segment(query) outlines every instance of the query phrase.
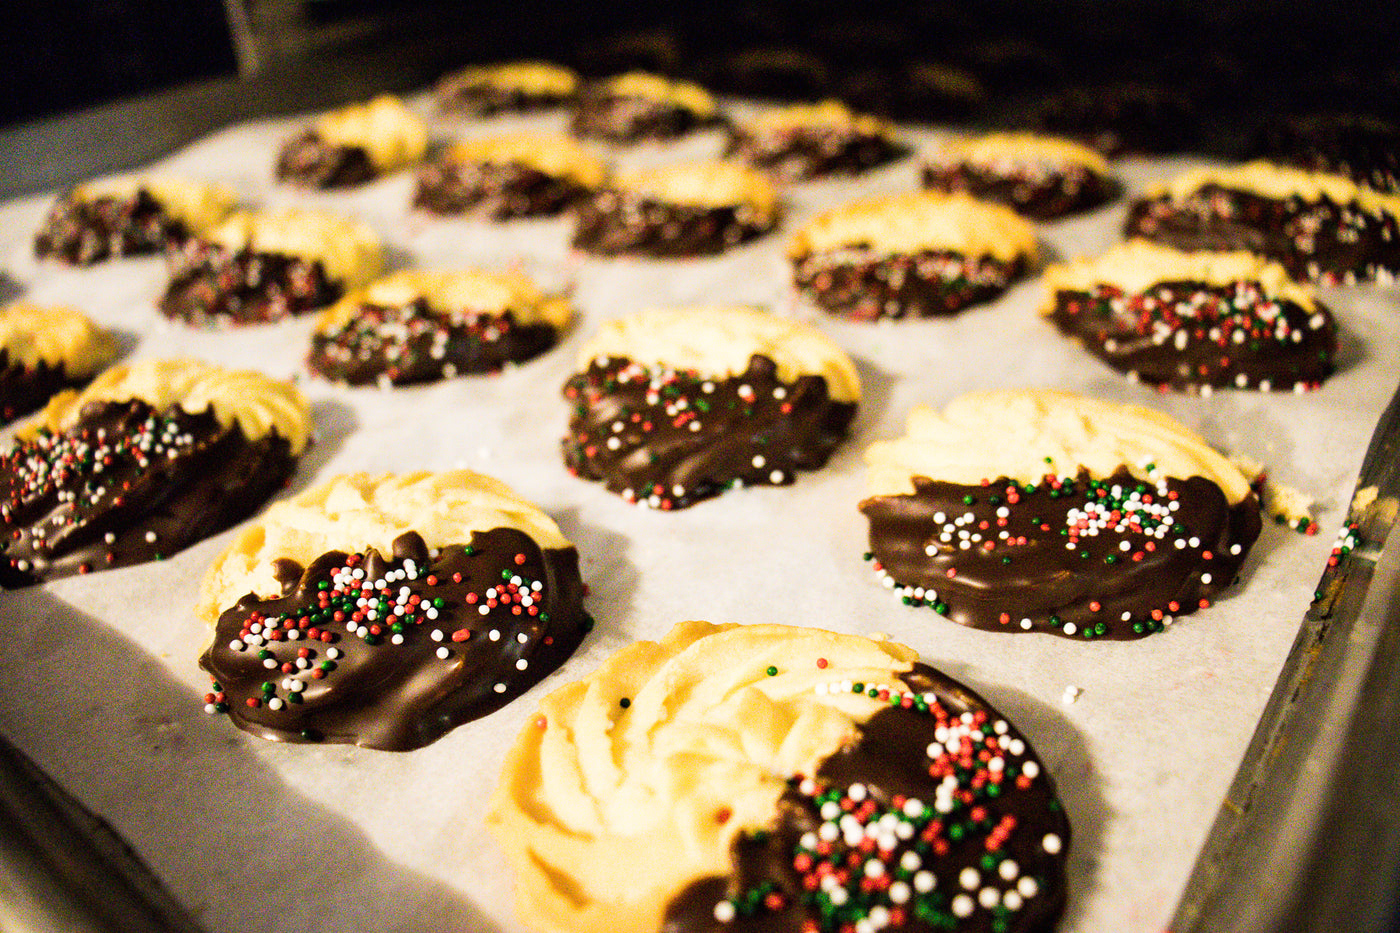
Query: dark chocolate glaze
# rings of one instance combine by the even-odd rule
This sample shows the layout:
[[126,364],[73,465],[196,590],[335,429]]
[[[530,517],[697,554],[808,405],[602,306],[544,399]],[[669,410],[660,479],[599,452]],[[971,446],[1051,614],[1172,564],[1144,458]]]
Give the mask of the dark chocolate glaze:
[[371,161],[368,151],[364,147],[328,143],[313,129],[309,129],[286,141],[280,152],[276,166],[276,176],[278,180],[305,187],[326,189],[357,186],[375,178],[379,173]]
[[947,192],[966,192],[978,198],[1004,204],[1024,215],[1043,220],[1050,220],[1095,208],[1118,195],[1118,187],[1113,179],[1085,166],[1069,164],[1051,167],[1027,165],[1022,173],[1010,174],[965,162],[930,164],[923,167],[923,184],[925,188]]
[[17,362],[11,363],[7,349],[0,348],[0,422],[8,422],[43,407],[54,394],[63,389],[80,387],[90,381],[90,377],[75,379],[69,378],[63,365],[52,366],[41,360],[34,367],[27,367]]
[[[449,545],[433,556],[415,531],[399,536],[388,559],[372,549],[361,556],[329,551],[303,569],[285,558],[278,569],[285,589],[281,596],[263,600],[250,593],[220,615],[213,642],[199,661],[215,682],[206,700],[211,712],[226,712],[237,726],[261,737],[277,741],[351,743],[370,748],[403,751],[426,746],[460,724],[487,715],[526,691],[570,657],[591,624],[582,606],[583,587],[575,548],[542,549],[523,531],[505,527],[473,532],[470,545]],[[356,609],[362,597],[371,604]]]
[[446,215],[472,212],[497,220],[558,214],[589,194],[591,190],[571,179],[555,176],[523,164],[490,162],[464,163],[442,160],[426,164],[419,170],[413,204],[435,213]]
[[297,464],[287,441],[275,433],[251,442],[236,424],[223,429],[210,410],[191,415],[178,407],[158,412],[142,400],[92,403],[85,406],[77,423],[62,434],[43,432],[33,441],[19,443],[0,457],[0,585],[16,587],[74,574],[162,559],[247,517],[288,481]]
[[[1027,741],[978,695],[926,665],[918,664],[894,686],[919,701],[894,704],[873,714],[853,741],[820,764],[813,781],[793,780],[781,798],[775,822],[763,831],[740,834],[732,849],[733,874],[700,879],[669,903],[663,933],[835,933],[884,916],[890,930],[1019,933],[1049,933],[1064,908],[1070,827],[1051,780]],[[883,846],[874,836],[849,845],[839,823],[849,815],[861,827],[884,820],[892,826]],[[819,881],[833,870],[840,872],[836,898]],[[829,841],[821,837],[824,822],[838,830]],[[949,776],[956,787],[940,793],[940,784]],[[829,824],[821,810],[833,802]],[[893,826],[908,826],[902,839]]]
[[657,140],[673,139],[700,127],[717,123],[716,119],[702,117],[693,110],[670,101],[642,97],[614,95],[603,88],[587,89],[579,97],[570,124],[571,131],[579,137],[599,139],[616,143],[631,143],[646,139]]
[[739,156],[756,167],[770,171],[785,179],[798,180],[837,174],[854,175],[904,156],[909,151],[884,135],[863,133],[852,127],[814,126],[768,129],[755,133],[741,125],[732,130],[726,154]]
[[795,286],[821,308],[859,320],[873,320],[881,318],[930,317],[955,313],[966,307],[995,299],[1025,273],[1027,264],[1022,257],[1007,263],[990,256],[964,256],[958,252],[927,250],[911,254],[878,253],[858,243],[848,247],[803,255],[793,258]]
[[670,203],[616,189],[604,189],[579,203],[573,245],[588,252],[603,255],[630,254],[659,257],[682,257],[714,254],[770,232],[776,220],[746,205],[707,207]]
[[499,315],[468,312],[433,313],[421,298],[405,306],[362,305],[355,317],[336,333],[313,333],[307,367],[325,378],[354,385],[385,382],[397,385],[433,381],[462,374],[498,371],[507,363],[524,361],[548,350],[558,340],[554,327],[546,323],[519,325],[509,311]]
[[86,265],[112,257],[154,253],[179,244],[189,235],[183,222],[171,218],[145,188],[139,188],[130,198],[103,197],[91,199],[76,199],[71,192],[55,202],[35,238],[35,251],[38,258],[54,259],[74,265]]
[[1400,218],[1390,213],[1378,215],[1367,212],[1355,203],[1340,205],[1325,197],[1313,202],[1295,196],[1282,201],[1210,184],[1182,201],[1164,195],[1135,201],[1123,228],[1126,236],[1140,236],[1184,250],[1249,250],[1280,261],[1295,278],[1335,283],[1400,274]]
[[1212,286],[1190,281],[1161,281],[1143,293],[1127,294],[1113,286],[1099,285],[1093,292],[1058,291],[1050,318],[1065,335],[1078,338],[1089,350],[1112,367],[1142,382],[1192,392],[1204,386],[1286,390],[1315,388],[1333,372],[1338,341],[1336,324],[1329,310],[1318,303],[1312,312],[1293,302],[1267,297],[1255,281]]
[[505,112],[522,112],[557,107],[572,102],[573,96],[531,92],[517,87],[507,87],[468,76],[454,74],[443,78],[437,85],[434,92],[439,108],[446,113],[468,116],[488,116]]
[[1400,126],[1374,117],[1355,114],[1322,114],[1272,122],[1261,130],[1252,147],[1251,156],[1289,164],[1313,171],[1342,174],[1360,184],[1381,192],[1400,193]]
[[197,325],[224,322],[238,324],[271,322],[329,305],[343,294],[340,284],[328,281],[321,262],[293,256],[242,249],[232,252],[204,241],[190,240],[172,262],[172,279],[158,307],[168,317]]
[[1036,119],[1039,129],[1075,138],[1109,156],[1137,153],[1150,154],[1183,152],[1199,144],[1201,133],[1200,114],[1192,99],[1177,91],[1153,85],[1129,83],[1104,87],[1072,88],[1054,95],[1044,103]]
[[870,522],[870,556],[882,578],[892,579],[903,602],[928,606],[958,623],[988,630],[1048,632],[1072,637],[1134,639],[1160,630],[1175,617],[1195,611],[1231,584],[1261,528],[1258,502],[1253,493],[1232,507],[1216,483],[1201,477],[1140,481],[1122,469],[1106,480],[1048,478],[1034,487],[1000,478],[981,487],[913,477],[914,494],[868,497],[859,506]]
[[794,482],[797,469],[819,469],[846,435],[857,405],[831,400],[825,378],[807,374],[788,384],[779,380],[773,360],[754,354],[745,373],[727,378],[707,379],[695,373],[646,368],[623,358],[591,363],[586,372],[576,374],[565,384],[564,395],[575,405],[563,449],[566,466],[576,475],[603,482],[607,488],[629,500],[665,510],[682,508],[714,496],[735,485],[786,485]]

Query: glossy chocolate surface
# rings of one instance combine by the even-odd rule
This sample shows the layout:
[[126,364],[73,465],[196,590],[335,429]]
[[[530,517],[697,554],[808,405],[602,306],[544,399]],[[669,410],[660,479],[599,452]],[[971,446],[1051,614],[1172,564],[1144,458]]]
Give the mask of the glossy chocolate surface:
[[951,314],[971,305],[995,299],[1026,271],[1025,261],[1004,262],[988,256],[967,256],[951,251],[927,250],[910,254],[878,253],[858,245],[846,248],[823,251],[794,258],[794,285],[814,303],[828,311],[862,321],[883,318],[929,317]]
[[250,442],[237,425],[223,429],[209,410],[192,415],[177,407],[159,413],[143,400],[92,403],[85,407],[77,424],[61,434],[41,433],[35,440],[18,444],[0,457],[0,584],[13,588],[68,575],[159,560],[228,527],[252,513],[290,478],[297,463],[286,440],[275,434]]
[[308,368],[328,379],[355,385],[378,383],[403,384],[433,381],[462,374],[498,371],[508,363],[525,361],[548,350],[558,340],[554,327],[546,323],[518,325],[509,311],[501,315],[430,312],[427,302],[421,299],[404,306],[361,305],[357,315],[334,333],[313,333]]
[[1051,780],[1025,739],[978,695],[926,665],[918,664],[895,685],[850,685],[896,697],[862,726],[856,739],[820,764],[812,780],[791,780],[771,827],[739,835],[732,850],[733,874],[697,880],[669,904],[663,933],[836,933],[863,928],[920,931],[1049,932],[1063,910],[1070,827]]
[[413,204],[437,214],[448,215],[471,212],[497,220],[558,214],[586,196],[590,190],[570,179],[557,177],[532,167],[517,163],[479,162],[459,163],[445,160],[426,164],[419,170]]
[[378,175],[367,150],[359,146],[341,145],[328,143],[314,130],[309,129],[285,142],[279,154],[276,166],[277,180],[312,188],[328,188],[351,187],[365,183]]
[[908,151],[879,133],[868,134],[851,127],[815,124],[811,126],[768,128],[755,132],[741,126],[734,129],[726,152],[787,180],[798,180],[836,174],[855,175],[900,157]]
[[1261,527],[1258,500],[1252,494],[1232,507],[1216,484],[1205,478],[1138,480],[1122,469],[1106,480],[1050,477],[1032,486],[1001,478],[981,487],[914,478],[914,494],[869,497],[859,505],[870,522],[870,557],[880,578],[892,580],[898,596],[907,604],[927,606],[961,624],[996,631],[1038,631],[1072,637],[1130,639],[1160,631],[1176,617],[1203,608],[1234,581]]
[[470,544],[448,546],[433,554],[414,531],[397,538],[388,557],[372,549],[361,556],[329,551],[304,568],[289,560],[278,561],[284,594],[267,600],[249,594],[220,615],[213,642],[199,661],[215,682],[206,702],[212,712],[227,713],[236,725],[256,735],[277,741],[351,743],[370,748],[401,751],[424,747],[458,725],[492,712],[523,693],[570,656],[591,624],[583,610],[577,551],[572,548],[541,550],[529,536],[513,527],[473,532]]
[[1290,391],[1315,388],[1333,372],[1338,339],[1332,314],[1320,304],[1310,311],[1295,303],[1266,296],[1257,283],[1241,282],[1222,286],[1183,281],[1160,282],[1143,293],[1131,294],[1103,284],[1092,292],[1058,291],[1050,318],[1065,335],[1078,338],[1093,353],[1114,368],[1142,382],[1189,392],[1211,387]]
[[191,240],[172,263],[172,279],[158,306],[165,316],[196,325],[219,323],[243,324],[272,322],[331,304],[342,295],[342,287],[327,280],[321,261],[292,256],[241,249],[233,252],[203,241]]
[[774,220],[745,205],[710,207],[679,204],[657,200],[624,191],[604,189],[579,204],[573,245],[588,252],[603,255],[629,254],[662,258],[710,255],[768,233],[774,226]]
[[960,162],[947,164],[925,165],[922,174],[924,187],[945,192],[966,192],[978,198],[1004,204],[1024,215],[1043,220],[1049,220],[1097,207],[1117,195],[1117,186],[1111,179],[1086,167],[1077,165],[1051,166],[1026,164],[1017,166],[1015,171],[1002,172],[988,167]]
[[739,485],[786,485],[796,480],[796,471],[820,468],[847,434],[856,404],[831,400],[824,377],[807,375],[787,384],[779,380],[773,360],[755,354],[744,373],[728,378],[706,378],[691,372],[646,368],[623,358],[595,362],[565,383],[564,393],[574,406],[563,450],[566,466],[578,476],[599,481],[625,499],[665,510],[685,507]]

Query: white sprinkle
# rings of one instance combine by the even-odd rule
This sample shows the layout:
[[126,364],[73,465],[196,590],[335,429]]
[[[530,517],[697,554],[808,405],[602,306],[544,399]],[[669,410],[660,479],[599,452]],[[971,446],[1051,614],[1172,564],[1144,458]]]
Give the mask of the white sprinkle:
[[238,639],[235,639],[229,642],[228,646],[230,650],[237,652],[243,651],[246,647],[242,641]]
[[754,468],[759,469],[763,468],[766,464],[766,459],[761,455],[755,455],[752,460],[752,464]]
[[[1017,884],[1017,890],[1023,897],[1028,898],[1035,897],[1039,890],[1037,882],[1030,876],[1023,876]],[[1052,834],[1045,838],[1044,847],[1048,853],[1055,854],[1059,851],[1060,845],[1059,837]],[[1051,851],[1050,844],[1051,839],[1055,839],[1055,849]]]
[[1036,778],[1040,772],[1040,766],[1034,761],[1026,761],[1022,767],[1022,774],[1030,779]]
[[716,903],[714,910],[714,917],[718,922],[728,924],[736,917],[736,909],[732,902],[727,900],[723,900]]
[[990,909],[996,906],[1000,901],[1000,892],[996,889],[992,887],[984,887],[979,891],[978,898],[979,903],[985,908]]
[[263,666],[267,669],[276,669],[279,665],[275,658],[268,658],[263,660]]
[[1002,902],[1003,906],[1009,910],[1014,912],[1020,910],[1023,905],[1023,900],[1019,894],[1013,890],[1009,890],[1003,895]]
[[1045,835],[1042,841],[1042,848],[1049,854],[1054,855],[1060,853],[1062,846],[1062,842],[1059,836],[1053,833]]
[[911,896],[911,889],[907,883],[900,881],[893,882],[887,892],[891,902],[897,905],[901,905],[907,903]]
[[998,867],[998,874],[1005,880],[1009,881],[1017,878],[1020,873],[1018,864],[1012,859],[1008,858],[1000,863]]
[[488,639],[494,642],[500,640],[501,636],[500,630],[493,629],[488,632]]
[[402,645],[404,642],[404,636],[400,633],[394,633],[390,639],[391,644],[398,645]]
[[504,693],[507,689],[507,685],[503,683],[496,683],[493,688],[494,692],[498,693]]
[[1066,623],[1063,628],[1064,633],[1067,635],[1074,635],[1077,631],[1077,626],[1073,623]]
[[965,918],[973,912],[974,904],[972,898],[965,894],[959,894],[952,901],[951,908],[954,915],[960,918]]
[[905,852],[901,858],[900,867],[906,871],[913,872],[917,871],[922,865],[922,860],[916,851],[909,850]]
[[932,872],[925,870],[917,872],[913,878],[913,886],[916,892],[921,893],[927,893],[933,891],[936,885],[936,877]]
[[980,872],[976,869],[970,866],[963,869],[959,876],[959,883],[964,889],[971,890],[975,889],[979,886],[981,879]]
[[269,700],[267,705],[270,710],[277,711],[283,708],[284,703],[280,698],[274,697]]
[[337,648],[331,647],[326,650],[326,655],[328,659],[334,660],[338,659],[342,656],[342,652]]
[[444,633],[441,629],[434,629],[430,634],[431,639],[436,642],[442,642],[445,636]]
[[780,470],[773,470],[769,476],[770,481],[775,484],[780,484],[784,478],[784,473]]
[[1075,685],[1069,685],[1065,687],[1062,696],[1062,701],[1066,704],[1072,704],[1077,701],[1078,697],[1082,694],[1082,688]]
[[528,660],[523,658],[516,660],[515,666],[517,670],[523,671],[527,669],[528,665]]

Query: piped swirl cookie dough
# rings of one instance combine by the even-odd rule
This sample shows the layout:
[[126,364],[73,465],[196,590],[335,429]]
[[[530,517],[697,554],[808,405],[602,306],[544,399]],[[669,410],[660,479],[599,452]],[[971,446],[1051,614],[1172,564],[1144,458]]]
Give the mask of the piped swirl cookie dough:
[[112,257],[156,253],[178,246],[190,237],[201,235],[224,219],[235,208],[236,198],[231,190],[216,184],[166,176],[115,176],[78,185],[56,200],[35,238],[35,251],[38,258],[53,259],[75,265],[87,265]]
[[419,170],[413,205],[439,215],[474,213],[496,220],[553,215],[567,209],[603,186],[607,177],[607,165],[570,136],[538,133],[516,133],[463,141],[453,145]]
[[1022,214],[1046,221],[1094,208],[1112,198],[1118,189],[1105,158],[1095,150],[1070,140],[1028,133],[994,133],[953,141],[940,146],[922,167],[924,187],[945,192],[966,192],[976,197],[1008,205]]
[[327,379],[353,384],[402,385],[499,370],[506,364],[526,361],[552,348],[573,315],[567,298],[544,294],[532,280],[520,273],[476,270],[444,271],[404,270],[381,278],[322,312],[317,321],[308,359],[308,368]]
[[1133,204],[1125,225],[1125,235],[1143,237],[1185,250],[1252,251],[1280,261],[1294,277],[1333,284],[1375,280],[1385,285],[1400,274],[1400,195],[1378,193],[1346,177],[1257,161],[1232,168],[1194,170],[1152,189]]
[[639,642],[621,651],[590,676],[549,694],[510,752],[486,819],[515,871],[517,914],[540,933],[708,933],[785,930],[825,933],[867,929],[1048,931],[1063,908],[1069,827],[1049,776],[1026,739],[979,696],[924,664],[903,645],[814,629],[774,625],[734,626],[685,621],[658,642]]
[[1065,335],[1078,338],[1092,353],[1136,382],[1207,394],[1215,388],[1303,391],[1316,388],[1332,373],[1338,343],[1337,328],[1330,310],[1318,301],[1313,289],[1291,279],[1283,266],[1252,253],[1184,252],[1138,239],[1115,247],[1099,257],[1046,268],[1047,301],[1041,310]]
[[549,517],[498,480],[465,470],[440,473],[345,474],[269,509],[264,518],[243,532],[207,572],[196,613],[215,628],[213,641],[199,662],[215,681],[206,701],[210,713],[227,713],[237,726],[263,738],[293,742],[339,742],[386,750],[411,750],[431,743],[456,726],[494,711],[530,688],[570,656],[593,623],[583,609],[577,552]]
[[664,510],[682,508],[740,486],[792,484],[799,470],[819,469],[846,436],[861,390],[853,362],[837,345],[814,328],[749,307],[704,307],[654,310],[607,322],[578,352],[579,371],[565,384],[564,394],[574,407],[563,449],[566,466],[576,475],[599,481],[629,502]]
[[731,162],[715,161],[676,164],[659,168],[617,173],[604,186],[579,204],[573,245],[585,251],[605,256],[630,255],[661,257],[686,257],[715,254],[770,232],[778,222],[781,207],[776,192],[764,174]]
[[318,211],[239,211],[203,236],[189,241],[171,263],[171,280],[158,306],[165,315],[194,325],[268,323],[330,305],[351,289],[361,286],[378,276],[383,265],[383,251],[377,235],[365,223]]
[[394,95],[383,94],[366,103],[353,104],[321,116],[306,129],[286,142],[279,153],[276,168],[277,179],[310,188],[352,187],[421,161],[427,151],[428,135],[426,124]]
[[59,390],[80,387],[116,357],[118,348],[115,336],[72,308],[15,303],[0,307],[0,422],[6,422],[40,408]]
[[1036,261],[1037,250],[1034,226],[1007,207],[976,200],[967,195],[920,192],[860,200],[822,213],[798,231],[788,247],[796,288],[819,307],[860,320],[946,315],[999,296]]
[[1152,410],[1042,389],[973,393],[954,400],[941,413],[922,406],[910,411],[905,437],[873,444],[866,452],[871,496],[859,504],[870,523],[870,559],[880,579],[906,604],[927,607],[963,625],[999,631],[1040,631],[1069,637],[1131,639],[1160,631],[1180,616],[1204,608],[1233,582],[1261,528],[1258,499],[1242,471],[1173,418]]
[[245,518],[288,481],[311,437],[309,403],[292,385],[249,371],[233,371],[191,359],[145,361],[109,368],[81,392],[63,391],[18,431],[15,445],[0,457],[0,581],[6,587],[29,585],[48,579],[162,559]]

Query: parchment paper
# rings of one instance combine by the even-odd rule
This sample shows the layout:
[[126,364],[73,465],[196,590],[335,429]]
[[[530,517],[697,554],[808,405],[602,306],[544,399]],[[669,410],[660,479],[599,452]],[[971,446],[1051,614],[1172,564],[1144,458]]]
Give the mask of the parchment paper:
[[[0,595],[0,729],[124,836],[213,933],[319,930],[515,933],[509,872],[481,820],[505,750],[545,692],[585,674],[631,640],[657,637],[683,618],[746,623],[773,621],[893,637],[983,693],[1029,736],[1056,778],[1073,826],[1069,908],[1060,930],[1105,933],[1160,930],[1168,918],[1309,601],[1343,515],[1370,431],[1400,376],[1400,292],[1369,287],[1325,290],[1345,334],[1340,373],[1309,395],[1221,392],[1210,398],[1158,394],[1127,382],[1037,317],[1042,285],[1032,278],[995,303],[943,320],[873,325],[844,322],[812,311],[792,297],[781,252],[788,234],[815,211],[862,194],[911,190],[918,182],[913,158],[858,179],[788,185],[781,232],[717,258],[677,261],[587,258],[570,253],[568,219],[493,222],[434,219],[408,210],[412,181],[404,172],[349,193],[305,194],[271,182],[275,148],[300,122],[281,119],[231,127],[182,150],[157,167],[229,183],[251,204],[316,206],[366,218],[387,242],[393,266],[521,266],[548,285],[572,290],[580,319],[557,350],[505,373],[392,391],[339,388],[307,377],[301,366],[312,322],[205,331],[166,322],[153,307],[167,276],[160,258],[115,260],[82,270],[35,262],[30,242],[50,199],[33,197],[0,205],[0,264],[34,302],[72,304],[123,333],[131,358],[184,354],[297,379],[314,404],[317,437],[288,494],[344,471],[468,467],[497,475],[551,512],[578,547],[597,627],[566,666],[511,706],[412,754],[266,743],[201,710],[208,679],[195,665],[208,634],[191,614],[201,575],[230,532],[160,562]],[[1320,533],[1313,538],[1267,523],[1236,588],[1214,605],[1141,642],[1083,643],[1049,636],[976,632],[897,602],[863,563],[866,527],[854,504],[865,494],[860,452],[868,442],[900,433],[909,406],[1002,386],[1055,386],[1157,407],[1181,419],[1226,452],[1255,455],[1281,480],[1317,497]],[[643,510],[565,472],[558,451],[568,409],[558,395],[580,342],[601,320],[660,304],[752,301],[812,320],[856,358],[866,389],[852,437],[825,468],[789,487],[744,489],[673,514]],[[1097,253],[1118,241],[1125,201],[1083,217],[1040,226],[1050,257]],[[713,131],[678,142],[609,150],[625,167],[715,155],[723,140]],[[524,128],[563,129],[562,115],[433,122],[441,138]],[[1118,162],[1128,193],[1197,163],[1167,159]],[[923,147],[948,134],[926,129],[908,135]]]

